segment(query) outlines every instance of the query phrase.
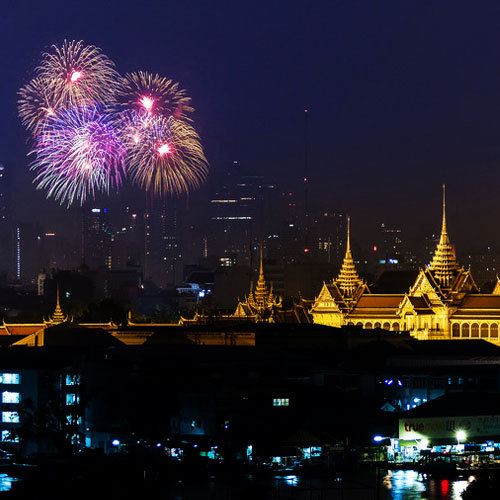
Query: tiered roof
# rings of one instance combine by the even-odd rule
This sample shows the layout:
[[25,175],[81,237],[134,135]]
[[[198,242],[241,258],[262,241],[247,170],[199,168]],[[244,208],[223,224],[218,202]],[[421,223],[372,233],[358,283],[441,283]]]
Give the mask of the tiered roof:
[[344,298],[353,298],[358,288],[364,284],[357,271],[351,251],[350,240],[350,219],[348,216],[347,221],[347,230],[346,251],[340,271],[335,283],[340,290]]
[[453,281],[457,273],[461,269],[457,260],[454,247],[451,243],[447,232],[446,217],[446,204],[445,187],[443,184],[442,217],[442,225],[440,237],[437,247],[432,260],[429,266],[429,270],[433,272],[433,276],[442,289],[449,289],[452,287]]

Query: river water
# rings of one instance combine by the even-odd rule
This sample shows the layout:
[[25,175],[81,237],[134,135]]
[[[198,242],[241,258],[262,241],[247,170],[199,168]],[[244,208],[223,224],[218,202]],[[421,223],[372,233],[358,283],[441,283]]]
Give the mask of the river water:
[[[432,479],[412,470],[384,470],[377,474],[373,471],[356,474],[346,480],[336,477],[316,479],[312,478],[303,478],[298,475],[279,475],[263,480],[248,476],[244,479],[232,480],[214,476],[210,478],[174,480],[158,483],[153,493],[145,484],[143,499],[200,500],[264,500],[268,499],[313,500],[418,500],[461,500],[461,495],[471,481],[476,480],[473,476],[454,479]],[[0,473],[0,492],[10,491],[15,494],[16,479]]]
[[375,472],[365,472],[343,480],[333,477],[329,479],[302,478],[298,475],[277,475],[272,479],[263,481],[248,477],[246,481],[238,481],[229,485],[227,480],[221,481],[215,477],[209,482],[180,481],[174,487],[170,486],[165,498],[176,500],[244,500],[248,499],[257,500],[273,499],[308,500],[416,500],[461,500],[461,494],[475,478],[471,476],[452,479],[434,479],[424,476],[415,470],[384,470],[377,476]]

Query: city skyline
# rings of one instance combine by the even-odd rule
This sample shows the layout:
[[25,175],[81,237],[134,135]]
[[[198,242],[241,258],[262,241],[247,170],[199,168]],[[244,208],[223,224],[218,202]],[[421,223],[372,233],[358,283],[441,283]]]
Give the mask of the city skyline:
[[[67,214],[34,190],[27,168],[25,136],[15,117],[16,90],[26,80],[30,65],[41,49],[72,34],[101,45],[125,70],[142,64],[148,68],[159,65],[159,70],[185,81],[197,109],[196,118],[213,173],[237,159],[256,172],[269,174],[283,185],[300,183],[304,160],[303,109],[309,109],[310,196],[333,199],[340,210],[348,211],[358,223],[362,235],[393,214],[395,226],[409,223],[418,227],[432,216],[435,194],[432,188],[445,182],[461,202],[450,208],[450,219],[462,221],[453,229],[457,243],[482,237],[491,245],[500,244],[494,225],[495,195],[483,196],[484,183],[496,186],[498,156],[495,110],[498,106],[497,43],[489,38],[491,31],[479,27],[494,21],[492,1],[471,13],[460,3],[444,2],[430,10],[417,8],[417,3],[394,4],[384,12],[362,1],[358,6],[329,2],[305,10],[298,4],[276,4],[261,13],[249,13],[242,7],[224,5],[221,19],[208,6],[172,5],[170,13],[189,20],[184,34],[175,25],[164,35],[159,28],[162,16],[151,16],[147,9],[137,14],[152,23],[151,29],[145,30],[146,23],[134,22],[125,9],[117,13],[113,4],[98,7],[92,2],[75,17],[77,6],[65,4],[62,14],[68,22],[54,21],[58,2],[52,2],[44,8],[22,11],[11,5],[6,7],[3,52],[7,74],[0,94],[5,125],[0,136],[0,158],[12,172],[12,191],[16,193],[14,208],[19,220],[34,221],[26,199],[37,205],[37,211],[64,228]],[[26,38],[14,44],[8,42],[15,34],[8,28],[21,20],[32,28]],[[119,41],[127,27],[139,35],[134,49],[125,55]],[[291,67],[284,45],[265,51],[274,36],[291,43],[297,57]],[[251,75],[241,66],[252,49],[258,52]],[[107,32],[105,25],[115,14],[120,16],[121,30]],[[444,33],[435,29],[435,24],[445,20],[451,9],[454,17]],[[243,19],[247,16],[259,23],[259,33],[252,35]],[[201,42],[212,28],[220,36],[207,45]],[[348,24],[357,18],[359,32],[346,30],[341,24]],[[244,103],[246,95],[264,96],[262,105],[254,105],[256,96]],[[230,72],[226,63],[236,62],[241,72]],[[397,47],[386,43],[399,34]],[[202,61],[210,55],[215,55],[209,67]],[[99,12],[100,24],[88,22]],[[164,7],[157,6],[152,11],[162,15]],[[221,96],[232,96],[221,107]],[[275,95],[274,88],[286,89],[281,95]],[[291,78],[290,67],[296,69],[297,78]],[[433,79],[423,79],[422,74],[433,74]],[[466,37],[459,29],[467,25]],[[317,22],[324,30],[312,29]],[[476,220],[486,221],[480,229]],[[233,22],[224,23],[224,15]],[[290,38],[288,28],[296,34]]]

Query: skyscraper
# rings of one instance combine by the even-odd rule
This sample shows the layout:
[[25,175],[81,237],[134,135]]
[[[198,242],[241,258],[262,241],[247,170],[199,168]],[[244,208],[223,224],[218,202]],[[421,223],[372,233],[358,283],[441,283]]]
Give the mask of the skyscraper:
[[102,207],[95,207],[87,208],[83,208],[82,227],[82,260],[89,268],[98,268],[102,267],[111,268],[111,247],[112,231],[108,208]]
[[8,187],[8,179],[6,167],[0,163],[0,273],[4,273],[8,275],[12,270],[10,264],[13,253],[12,242],[12,227],[11,222],[10,199]]
[[148,207],[144,217],[144,223],[145,231],[144,235],[145,253],[144,275],[146,279],[150,279],[158,286],[164,288],[178,284],[182,282],[182,241],[179,221],[180,213],[179,201],[171,198],[149,200]]

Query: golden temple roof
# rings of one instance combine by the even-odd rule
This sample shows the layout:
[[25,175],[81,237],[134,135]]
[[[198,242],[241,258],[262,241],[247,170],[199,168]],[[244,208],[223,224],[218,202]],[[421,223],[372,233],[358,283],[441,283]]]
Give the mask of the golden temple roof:
[[59,324],[64,322],[68,319],[66,315],[64,313],[60,304],[60,298],[59,285],[57,286],[57,290],[56,305],[54,311],[49,320],[51,323],[55,324]]
[[260,318],[270,318],[274,307],[281,307],[281,299],[275,296],[274,294],[272,285],[268,288],[264,273],[263,262],[263,250],[261,244],[260,249],[259,275],[255,289],[251,286],[248,296],[244,302],[238,304],[235,314],[239,313],[243,310],[248,310],[248,315],[255,315]]
[[445,185],[443,185],[442,218],[442,225],[440,238],[431,262],[428,269],[433,272],[434,277],[439,285],[443,288],[450,288],[456,273],[460,268],[459,264],[456,257],[454,246],[451,244],[447,230],[446,219],[446,200]]
[[340,271],[338,276],[334,282],[338,287],[345,298],[353,298],[357,289],[364,284],[357,271],[355,265],[351,250],[350,241],[350,219],[348,216],[347,221],[347,228],[346,251]]

